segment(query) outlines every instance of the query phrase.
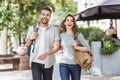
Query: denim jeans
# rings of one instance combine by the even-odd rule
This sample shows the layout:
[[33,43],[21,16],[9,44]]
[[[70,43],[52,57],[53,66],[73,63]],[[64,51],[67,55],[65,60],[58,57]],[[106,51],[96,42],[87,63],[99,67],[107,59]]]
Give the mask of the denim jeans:
[[70,80],[70,76],[71,76],[71,80],[80,80],[81,74],[81,69],[79,65],[77,64],[68,64],[60,63],[59,69],[60,71],[61,80]]
[[49,68],[44,68],[44,64],[40,64],[38,63],[32,62],[32,67],[31,65],[32,73],[33,80],[52,80],[53,68],[53,66]]

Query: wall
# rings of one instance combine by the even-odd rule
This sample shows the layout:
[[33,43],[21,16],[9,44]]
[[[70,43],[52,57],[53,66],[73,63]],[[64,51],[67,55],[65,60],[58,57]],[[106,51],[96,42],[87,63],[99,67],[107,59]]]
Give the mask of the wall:
[[120,62],[119,64],[120,58],[120,49],[113,54],[114,55],[110,55],[104,56],[106,55],[100,55],[100,46],[101,48],[100,43],[96,42],[93,42],[91,45],[94,57],[94,60],[93,65],[91,70],[91,74],[94,75],[120,75]]
[[104,56],[102,54],[102,65],[101,63],[102,67],[102,74],[105,75],[109,75],[113,74],[116,75],[120,75],[120,61],[119,63],[120,59],[120,49],[117,51],[112,55]]

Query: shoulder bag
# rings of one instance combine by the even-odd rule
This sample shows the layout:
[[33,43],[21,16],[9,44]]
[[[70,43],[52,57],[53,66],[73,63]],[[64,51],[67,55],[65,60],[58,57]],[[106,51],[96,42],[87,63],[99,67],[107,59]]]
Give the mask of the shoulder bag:
[[74,54],[76,61],[80,66],[82,68],[86,70],[90,69],[92,65],[93,60],[93,56],[91,52],[86,52],[85,50],[85,52],[77,50],[76,49]]

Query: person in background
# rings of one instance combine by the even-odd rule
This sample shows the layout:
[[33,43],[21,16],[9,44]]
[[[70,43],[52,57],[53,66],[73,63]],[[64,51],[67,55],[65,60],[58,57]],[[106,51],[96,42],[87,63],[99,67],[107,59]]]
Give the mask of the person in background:
[[[90,51],[90,47],[88,43],[85,39],[82,33],[80,33],[74,17],[73,15],[69,14],[69,16],[68,14],[62,22],[60,28],[61,28],[60,31],[61,29],[60,33],[61,31],[60,35],[61,43],[63,54],[61,59],[59,68],[60,72],[61,80],[70,80],[70,76],[71,76],[71,80],[80,80],[81,74],[81,68],[77,63],[74,56],[74,50],[77,49],[75,50],[86,51]],[[83,46],[77,46],[81,44]]]
[[58,31],[58,29],[52,25],[49,24],[49,19],[50,21],[52,11],[51,10],[49,7],[43,7],[40,13],[40,23],[36,25],[37,29],[38,27],[37,32],[33,32],[34,30],[33,31],[33,26],[28,29],[27,38],[28,43],[25,44],[28,46],[32,43],[33,39],[34,41],[34,52],[31,53],[30,56],[31,65],[32,73],[33,80],[52,80],[53,68],[53,66],[55,62],[55,57],[54,53],[56,53],[59,49],[60,43],[60,39]]
[[111,39],[112,41],[117,43],[120,44],[120,39],[118,38],[116,34],[112,34],[111,37]]

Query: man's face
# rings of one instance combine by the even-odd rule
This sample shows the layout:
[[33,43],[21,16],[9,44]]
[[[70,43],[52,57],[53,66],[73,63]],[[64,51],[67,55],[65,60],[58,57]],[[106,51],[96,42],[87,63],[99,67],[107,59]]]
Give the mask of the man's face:
[[50,11],[46,10],[42,10],[40,14],[40,22],[43,24],[48,24],[49,21],[51,17],[51,15]]

